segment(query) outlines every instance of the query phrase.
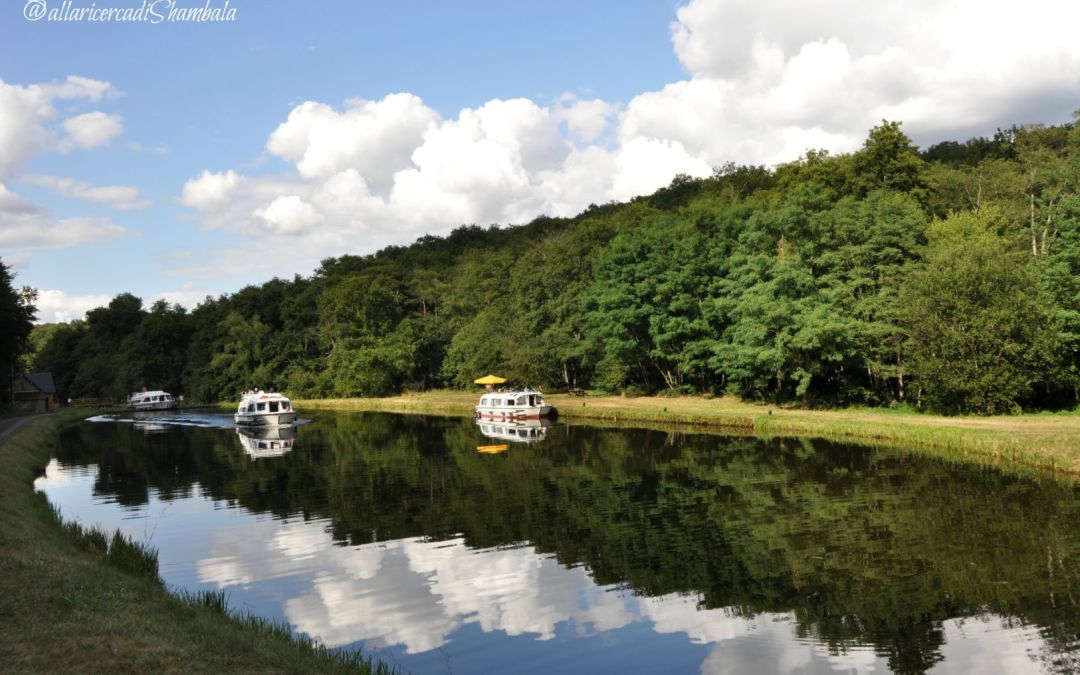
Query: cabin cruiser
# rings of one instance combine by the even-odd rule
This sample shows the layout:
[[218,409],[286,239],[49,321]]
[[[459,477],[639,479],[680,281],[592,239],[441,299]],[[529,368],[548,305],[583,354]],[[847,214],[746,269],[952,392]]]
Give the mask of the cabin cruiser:
[[262,427],[237,427],[236,432],[245,453],[252,459],[256,459],[282,456],[293,448],[297,432],[295,426]]
[[296,421],[296,415],[288,398],[280,394],[258,390],[254,390],[244,393],[234,417],[235,424],[242,426],[286,426],[292,424]]
[[179,403],[178,399],[173,398],[170,393],[159,390],[145,391],[134,393],[129,397],[129,404],[132,409],[137,410],[163,410],[175,408]]
[[475,417],[482,419],[505,420],[522,419],[520,420],[537,419],[553,414],[554,408],[544,402],[543,394],[529,387],[521,389],[488,391],[484,394],[475,408]]

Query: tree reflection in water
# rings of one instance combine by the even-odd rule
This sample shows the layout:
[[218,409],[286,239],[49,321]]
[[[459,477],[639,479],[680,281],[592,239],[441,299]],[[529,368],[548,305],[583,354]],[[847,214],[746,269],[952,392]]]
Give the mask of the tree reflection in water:
[[[290,453],[252,462],[230,430],[190,428],[146,436],[123,425],[81,425],[64,433],[57,454],[60,467],[97,465],[94,494],[127,507],[199,496],[273,518],[256,519],[259,536],[217,542],[219,554],[199,562],[201,581],[227,585],[292,574],[287,562],[305,550],[324,573],[284,603],[284,612],[300,629],[333,644],[404,645],[409,654],[442,647],[465,622],[489,631],[553,639],[560,621],[589,636],[644,622],[660,633],[685,633],[694,643],[711,644],[774,633],[810,643],[822,664],[859,668],[883,658],[892,671],[966,670],[986,644],[1018,640],[1019,663],[1065,672],[1073,670],[1080,618],[1078,499],[1074,489],[891,451],[796,439],[766,441],[708,435],[556,425],[538,443],[516,444],[497,456],[475,452],[485,439],[472,420],[373,414],[325,414],[300,429]],[[259,545],[263,562],[276,550],[286,568],[239,573],[247,546]],[[739,661],[713,652],[697,659],[705,668]],[[399,622],[386,620],[396,607],[408,615]],[[781,671],[782,650],[769,652]]]

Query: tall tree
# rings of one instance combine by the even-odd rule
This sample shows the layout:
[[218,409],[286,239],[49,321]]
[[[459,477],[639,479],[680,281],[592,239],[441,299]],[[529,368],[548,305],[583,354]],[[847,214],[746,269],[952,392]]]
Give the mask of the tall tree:
[[1038,387],[1053,381],[1054,357],[1061,344],[1060,329],[1054,320],[1052,302],[1040,292],[1039,276],[1033,260],[1006,234],[1010,225],[992,210],[957,214],[932,224],[928,234],[929,242],[925,260],[912,265],[900,295],[904,327],[909,338],[905,350],[926,402],[945,413],[1002,413],[1016,410],[1031,399]]
[[21,356],[28,348],[28,341],[36,314],[36,292],[27,286],[17,290],[14,285],[15,276],[7,265],[0,259],[0,375],[3,379],[4,402],[11,402],[11,382],[20,364]]

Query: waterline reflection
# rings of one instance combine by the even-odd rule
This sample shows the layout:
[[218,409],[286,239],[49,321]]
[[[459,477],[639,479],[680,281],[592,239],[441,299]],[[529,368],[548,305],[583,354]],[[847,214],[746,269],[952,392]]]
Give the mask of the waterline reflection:
[[387,415],[325,415],[298,431],[290,451],[255,460],[232,428],[172,425],[167,433],[147,435],[127,424],[88,424],[65,432],[60,451],[38,484],[69,518],[120,530],[158,549],[165,583],[190,590],[223,589],[232,609],[282,621],[330,646],[373,652],[411,672],[916,672],[1072,672],[1080,614],[1070,595],[1077,584],[1077,498],[1070,489],[930,462],[907,455],[800,440],[773,441],[555,425],[541,443],[518,444],[496,458],[475,452],[487,438],[472,420]]

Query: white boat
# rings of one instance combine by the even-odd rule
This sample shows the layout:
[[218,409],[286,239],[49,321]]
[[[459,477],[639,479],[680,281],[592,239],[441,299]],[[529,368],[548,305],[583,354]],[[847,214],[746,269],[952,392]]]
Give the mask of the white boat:
[[243,395],[234,418],[235,424],[243,426],[284,426],[292,424],[296,421],[296,414],[289,399],[281,394],[256,390],[247,392]]
[[548,428],[552,427],[552,422],[546,419],[500,420],[490,420],[481,418],[476,420],[477,425],[484,436],[495,439],[519,443],[534,443],[544,439]]
[[173,398],[170,393],[159,390],[153,391],[146,391],[134,393],[129,397],[129,406],[135,410],[162,410],[176,408],[179,402],[178,399]]
[[553,412],[554,408],[544,402],[543,394],[528,387],[518,390],[490,391],[484,394],[475,408],[475,417],[482,419],[503,420],[518,420],[537,419],[548,416]]
[[296,436],[296,426],[278,426],[276,427],[240,427],[235,430],[245,453],[252,459],[256,459],[281,456],[288,452],[292,449]]

